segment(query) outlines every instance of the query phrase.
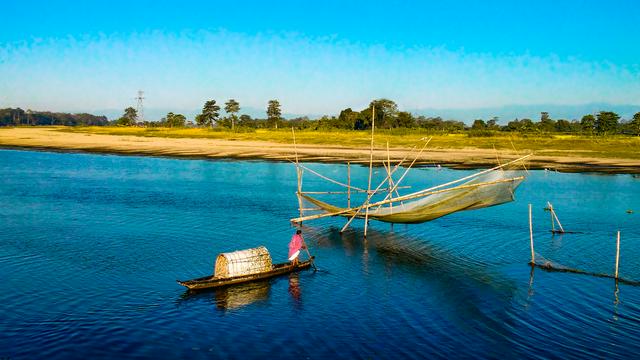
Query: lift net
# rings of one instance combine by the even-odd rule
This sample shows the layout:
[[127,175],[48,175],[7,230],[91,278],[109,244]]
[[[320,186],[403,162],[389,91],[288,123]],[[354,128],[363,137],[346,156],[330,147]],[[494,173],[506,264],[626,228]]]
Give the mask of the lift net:
[[332,205],[303,193],[300,195],[306,200],[329,213],[338,213],[337,216],[352,217],[357,213],[356,217],[365,218],[365,208],[369,207],[368,218],[391,223],[420,223],[432,220],[458,211],[478,209],[506,203],[514,200],[514,194],[516,189],[524,178],[516,175],[516,171],[508,171],[496,170],[478,176],[469,181],[454,187],[424,190],[410,194],[368,204],[358,208],[344,208]]

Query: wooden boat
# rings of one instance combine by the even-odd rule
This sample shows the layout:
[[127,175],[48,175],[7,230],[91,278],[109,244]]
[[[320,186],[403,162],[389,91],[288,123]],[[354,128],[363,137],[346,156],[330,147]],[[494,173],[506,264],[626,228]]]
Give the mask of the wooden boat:
[[176,280],[179,284],[186,287],[190,290],[198,290],[222,287],[265,279],[290,273],[310,268],[313,264],[314,256],[309,259],[298,263],[296,267],[288,263],[274,264],[271,269],[271,270],[253,274],[230,277],[217,277],[212,275],[185,281]]

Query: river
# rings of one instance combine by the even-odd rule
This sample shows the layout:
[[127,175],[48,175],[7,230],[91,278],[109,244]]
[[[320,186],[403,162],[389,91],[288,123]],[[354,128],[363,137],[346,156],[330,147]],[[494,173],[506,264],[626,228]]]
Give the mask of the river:
[[[640,287],[586,275],[543,271],[530,268],[528,204],[532,203],[536,255],[555,264],[597,273],[614,273],[616,231],[621,230],[620,276],[640,281],[640,179],[630,175],[572,174],[531,170],[516,194],[516,201],[491,208],[457,213],[421,225],[403,225],[372,222],[366,242],[363,238],[363,220],[355,220],[350,229],[341,235],[342,217],[304,223],[303,232],[320,272],[306,271],[260,283],[191,295],[174,281],[211,274],[217,253],[266,245],[276,263],[285,261],[288,242],[294,230],[288,220],[297,215],[295,168],[289,163],[258,161],[213,161],[11,150],[0,150],[0,359],[41,358],[319,358],[434,358],[469,357],[492,358],[631,358],[640,353]],[[418,189],[468,175],[473,171],[430,168],[412,169],[404,183]],[[544,211],[547,201],[552,202],[565,229],[581,233],[552,236],[549,213]],[[345,165],[308,163],[307,167],[346,182]],[[336,189],[305,172],[305,190]],[[366,185],[368,168],[352,166],[352,182]],[[384,169],[376,169],[374,184],[384,177]]]

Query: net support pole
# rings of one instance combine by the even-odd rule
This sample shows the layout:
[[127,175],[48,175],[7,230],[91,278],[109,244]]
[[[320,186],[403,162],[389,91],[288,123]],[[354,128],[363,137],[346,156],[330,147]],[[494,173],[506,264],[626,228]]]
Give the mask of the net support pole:
[[529,226],[530,240],[531,260],[531,265],[535,265],[534,240],[533,242],[532,218],[532,205],[530,204],[528,205],[529,215]]
[[620,231],[617,231],[617,235],[616,252],[615,272],[615,277],[616,281],[618,279],[619,269],[619,265],[620,245]]
[[297,150],[294,127],[291,128],[292,132],[295,155],[296,164],[297,184],[297,194],[299,209],[300,217],[304,217],[303,203],[301,195],[302,193],[302,171],[299,165],[299,162]]
[[347,165],[347,186],[348,184],[347,193],[347,207],[350,208],[351,208],[351,186],[350,188],[351,181],[351,177],[350,162],[348,162]]
[[[393,181],[392,179],[390,169],[391,171],[391,165],[389,147],[389,142],[388,140],[386,144],[387,148],[387,159],[388,165],[387,169],[388,177],[388,186],[389,188],[387,197],[391,198],[393,194],[392,192],[393,190],[392,185],[393,187]],[[392,202],[389,206],[392,213],[393,206]]]
[[[370,149],[370,157],[369,172],[368,183],[367,194],[369,198],[371,195],[370,191],[371,191],[372,172],[373,154],[374,135],[375,123],[375,102],[372,106],[372,125]],[[364,237],[366,238],[368,226],[368,221],[369,207],[367,207],[365,211]]]

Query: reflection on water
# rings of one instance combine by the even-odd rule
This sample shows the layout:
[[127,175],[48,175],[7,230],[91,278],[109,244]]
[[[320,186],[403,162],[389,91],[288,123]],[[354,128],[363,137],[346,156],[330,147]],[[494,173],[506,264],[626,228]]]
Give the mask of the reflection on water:
[[289,282],[288,291],[291,296],[293,303],[296,308],[300,308],[302,305],[302,294],[300,286],[300,274],[296,272],[289,274]]
[[269,298],[271,285],[269,280],[263,280],[254,282],[219,288],[215,288],[210,290],[192,291],[187,290],[180,297],[180,302],[205,301],[210,303],[220,310],[235,310],[255,303],[267,301]]
[[283,293],[272,294],[272,283],[288,277],[288,291],[294,308],[301,309],[302,305],[302,296],[300,272],[294,272],[284,276],[278,277],[271,279],[262,280],[207,290],[205,289],[198,291],[186,291],[180,296],[179,303],[183,303],[193,301],[205,301],[213,305],[220,310],[236,310],[249,305],[268,301],[271,296],[283,296]]
[[242,284],[235,286],[227,287],[215,290],[215,300],[217,309],[231,310],[246,306],[259,301],[265,301],[269,298],[270,290],[270,281],[261,281],[252,283]]

